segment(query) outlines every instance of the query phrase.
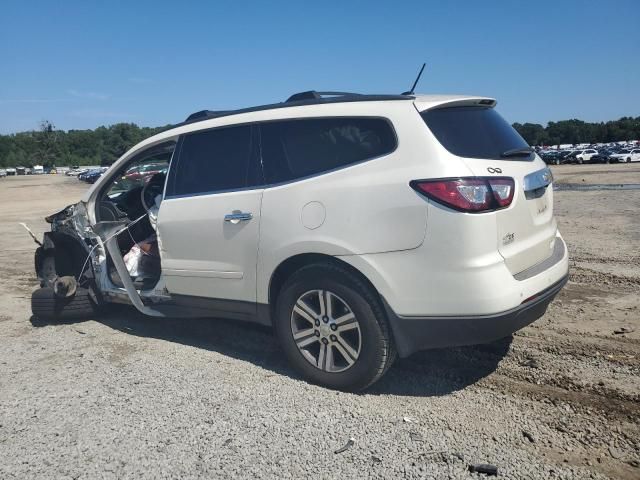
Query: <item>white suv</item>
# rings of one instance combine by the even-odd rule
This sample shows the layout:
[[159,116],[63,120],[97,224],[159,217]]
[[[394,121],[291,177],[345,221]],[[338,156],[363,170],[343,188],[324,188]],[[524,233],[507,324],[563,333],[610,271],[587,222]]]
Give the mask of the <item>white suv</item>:
[[150,316],[226,317],[274,326],[283,349],[293,365],[309,380],[335,389],[360,390],[378,380],[399,353],[402,358],[420,349],[483,343],[505,337],[542,316],[550,302],[568,279],[568,255],[553,215],[552,173],[495,109],[494,99],[468,96],[322,94],[314,91],[294,95],[284,103],[228,112],[198,112],[181,124],[139,143],[111,166],[79,202],[48,218],[53,227],[36,253],[37,272],[43,288],[33,293],[32,308],[36,316],[55,318],[90,314],[94,308],[110,302],[129,303]]
[[590,162],[592,157],[598,153],[595,149],[587,149],[583,150],[579,150],[574,153],[576,160],[577,163],[581,164]]

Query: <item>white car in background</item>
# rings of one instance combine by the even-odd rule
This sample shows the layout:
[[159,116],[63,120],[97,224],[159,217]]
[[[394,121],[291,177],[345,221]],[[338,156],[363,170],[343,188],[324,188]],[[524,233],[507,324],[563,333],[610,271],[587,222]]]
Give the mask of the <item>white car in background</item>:
[[640,149],[636,148],[626,152],[622,152],[615,154],[610,155],[611,161],[624,162],[635,162],[640,161]]
[[[472,96],[430,95],[370,95],[313,91],[296,94],[283,103],[225,112],[200,111],[183,123],[139,143],[115,162],[78,203],[46,218],[52,227],[36,252],[36,269],[42,288],[32,294],[32,313],[37,317],[92,316],[94,307],[112,303],[128,303],[149,316],[224,317],[272,326],[289,361],[310,381],[336,389],[362,390],[380,378],[396,359],[423,349],[488,343],[509,335],[539,318],[568,279],[568,252],[553,215],[553,173],[521,137],[495,110],[495,99]],[[138,175],[144,165],[153,166],[154,174],[143,178]]]
[[577,163],[581,164],[590,162],[591,158],[598,153],[597,150],[593,149],[582,149],[584,150],[579,150],[572,154],[575,158]]
[[0,169],[0,178],[3,178],[7,176],[7,171],[4,169]]

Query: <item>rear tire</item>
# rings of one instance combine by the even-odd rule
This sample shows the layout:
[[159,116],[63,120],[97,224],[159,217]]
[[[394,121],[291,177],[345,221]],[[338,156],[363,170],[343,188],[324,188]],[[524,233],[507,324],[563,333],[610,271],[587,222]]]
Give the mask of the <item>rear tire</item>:
[[32,312],[35,317],[46,320],[62,320],[86,318],[90,317],[98,311],[96,305],[90,296],[89,289],[78,288],[75,294],[68,298],[60,298],[56,296],[52,288],[45,287],[37,290],[32,293],[31,304]]
[[[286,280],[277,298],[274,323],[279,341],[292,365],[309,381],[329,388],[350,391],[363,390],[378,380],[387,370],[396,358],[396,352],[388,322],[378,295],[374,290],[357,276],[345,268],[331,263],[322,263],[303,267]],[[299,315],[301,302],[311,310],[311,314]],[[326,314],[330,308],[331,316],[322,315],[323,310]],[[347,322],[339,320],[351,316]],[[344,348],[345,340],[350,348]]]
[[631,162],[631,158],[630,157],[626,159],[626,162],[629,163]]

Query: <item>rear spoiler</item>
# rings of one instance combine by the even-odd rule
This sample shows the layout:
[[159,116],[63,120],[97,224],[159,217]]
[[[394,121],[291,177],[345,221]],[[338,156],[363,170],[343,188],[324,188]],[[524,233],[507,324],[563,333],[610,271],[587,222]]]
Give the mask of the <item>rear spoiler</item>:
[[470,106],[480,106],[494,108],[498,102],[495,99],[487,97],[452,96],[417,96],[414,101],[415,108],[420,112],[438,108]]

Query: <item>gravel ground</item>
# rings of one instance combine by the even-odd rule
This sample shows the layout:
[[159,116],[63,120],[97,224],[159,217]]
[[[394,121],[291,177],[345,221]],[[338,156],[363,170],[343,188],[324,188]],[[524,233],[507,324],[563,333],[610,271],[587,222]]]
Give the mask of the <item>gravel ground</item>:
[[[522,479],[640,478],[640,251],[640,191],[556,191],[556,213],[572,256],[572,279],[541,320],[510,338],[490,345],[423,352],[398,362],[379,383],[361,395],[336,392],[304,383],[288,366],[269,329],[222,320],[149,319],[124,306],[100,318],[51,326],[30,317],[29,297],[37,281],[33,272],[33,244],[17,222],[26,220],[39,234],[48,228],[41,217],[77,200],[85,186],[76,180],[59,176],[0,179],[0,478],[344,478],[485,478],[468,470],[469,464],[490,463],[499,467],[499,478]],[[640,165],[554,166],[558,183],[640,183]],[[354,445],[336,454],[352,437]],[[636,331],[615,335],[622,326]]]

